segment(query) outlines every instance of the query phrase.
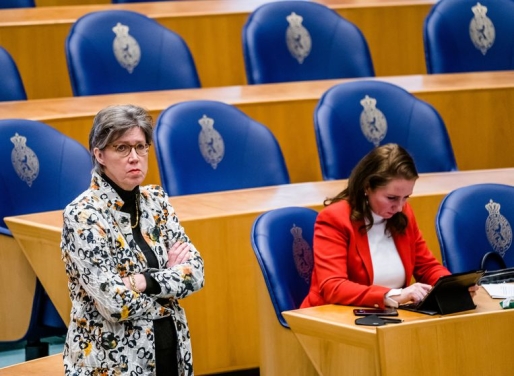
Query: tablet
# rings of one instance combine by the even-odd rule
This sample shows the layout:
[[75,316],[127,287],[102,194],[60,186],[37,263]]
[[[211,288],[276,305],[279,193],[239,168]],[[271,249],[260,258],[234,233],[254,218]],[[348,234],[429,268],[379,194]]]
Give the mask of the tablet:
[[417,312],[431,315],[442,314],[442,315],[475,309],[476,307],[468,290],[469,287],[478,283],[478,282],[485,272],[482,270],[458,273],[440,277],[439,279],[423,300],[417,303],[413,303],[400,305],[398,308]]

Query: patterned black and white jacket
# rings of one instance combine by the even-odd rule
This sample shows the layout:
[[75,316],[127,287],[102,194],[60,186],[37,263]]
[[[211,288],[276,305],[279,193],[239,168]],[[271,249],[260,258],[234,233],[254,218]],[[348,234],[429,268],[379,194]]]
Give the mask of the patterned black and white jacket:
[[[145,257],[134,241],[129,214],[120,211],[123,201],[111,186],[94,172],[90,187],[65,208],[61,245],[62,257],[65,264],[72,307],[64,353],[65,374],[70,376],[87,375],[155,375],[155,361],[153,320],[172,315],[177,330],[179,375],[193,375],[190,335],[184,311],[177,301],[202,288],[204,283],[204,262],[195,247],[191,244],[189,261],[167,269],[167,248],[177,241],[190,242],[173,209],[164,190],[158,186],[140,186],[139,206],[141,210],[140,220],[141,232],[158,259],[160,269],[148,269]],[[125,287],[122,278],[129,275],[149,271],[162,288],[158,295],[139,294]],[[166,297],[170,302],[165,307],[156,301]]]

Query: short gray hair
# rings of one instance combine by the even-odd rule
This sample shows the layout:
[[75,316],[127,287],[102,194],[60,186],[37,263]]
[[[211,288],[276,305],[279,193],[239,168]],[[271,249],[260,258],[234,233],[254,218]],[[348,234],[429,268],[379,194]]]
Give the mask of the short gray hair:
[[139,127],[143,132],[147,143],[151,146],[153,133],[152,118],[144,108],[134,105],[128,104],[126,105],[115,105],[107,107],[98,112],[94,119],[92,128],[89,135],[89,148],[95,172],[101,173],[102,168],[96,159],[94,153],[95,148],[102,150],[107,146],[118,139],[129,130],[135,127]]

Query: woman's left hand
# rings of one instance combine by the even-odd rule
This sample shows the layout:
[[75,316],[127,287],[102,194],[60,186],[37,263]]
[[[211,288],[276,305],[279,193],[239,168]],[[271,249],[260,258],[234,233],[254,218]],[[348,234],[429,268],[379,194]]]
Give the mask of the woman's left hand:
[[473,297],[476,296],[477,290],[478,292],[479,286],[477,285],[473,285],[468,288],[468,292],[469,291],[471,296]]
[[[133,275],[136,289],[140,292],[144,292],[146,289],[146,279],[144,275],[139,273]],[[129,277],[123,277],[122,280],[125,286],[130,290],[134,290]]]
[[188,261],[190,256],[189,252],[190,248],[190,244],[186,242],[176,241],[172,247],[168,249],[168,258],[167,267],[170,268],[176,265],[184,263]]

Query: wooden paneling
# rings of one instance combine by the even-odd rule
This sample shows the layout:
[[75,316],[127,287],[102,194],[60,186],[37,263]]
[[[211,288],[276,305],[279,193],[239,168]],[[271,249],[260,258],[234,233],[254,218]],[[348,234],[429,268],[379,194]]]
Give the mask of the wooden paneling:
[[13,237],[9,237],[5,235],[0,235],[0,286],[6,287],[0,295],[0,342],[4,342],[17,341],[24,337],[29,327],[31,317],[35,287],[36,287],[36,277],[34,271],[29,264],[19,245]]
[[[196,63],[203,88],[246,84],[242,48],[242,28],[249,14],[258,6],[271,0],[206,0],[202,1],[178,1],[145,3],[56,6],[0,10],[0,44],[11,53],[20,70],[29,99],[64,97],[72,95],[65,57],[65,41],[71,26],[79,17],[90,12],[108,9],[127,9],[145,14],[181,35],[189,46]],[[425,74],[422,34],[422,25],[424,18],[436,0],[319,0],[359,26],[368,41],[377,75]]]

